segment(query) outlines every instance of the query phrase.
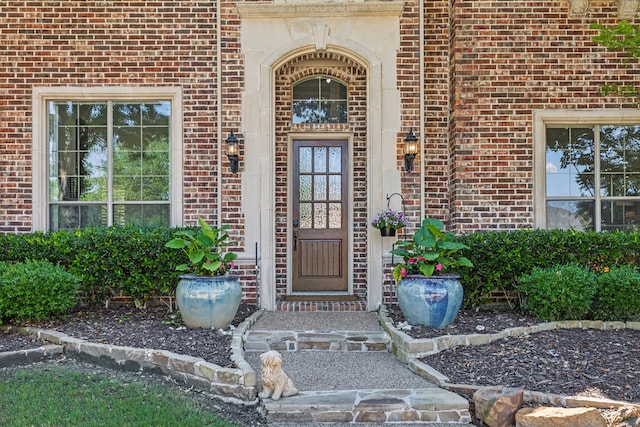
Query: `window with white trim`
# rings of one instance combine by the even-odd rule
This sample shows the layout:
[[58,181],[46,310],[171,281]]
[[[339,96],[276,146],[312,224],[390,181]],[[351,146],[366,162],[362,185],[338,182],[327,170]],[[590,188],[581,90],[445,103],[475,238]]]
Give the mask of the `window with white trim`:
[[567,124],[545,123],[544,140],[545,200],[544,205],[545,216],[544,220],[547,229],[559,228],[566,229],[609,231],[615,230],[640,231],[640,125],[635,123],[609,123],[603,122],[596,124]]
[[34,198],[34,230],[54,230],[110,226],[181,226],[182,194],[182,145],[180,140],[181,124],[181,90],[177,88],[35,88],[34,93],[34,116],[42,120],[34,128]]
[[94,102],[50,101],[48,106],[49,118],[49,229],[53,230],[114,225],[159,226],[170,226],[170,200],[169,189],[170,101],[144,102],[122,102],[104,101]]

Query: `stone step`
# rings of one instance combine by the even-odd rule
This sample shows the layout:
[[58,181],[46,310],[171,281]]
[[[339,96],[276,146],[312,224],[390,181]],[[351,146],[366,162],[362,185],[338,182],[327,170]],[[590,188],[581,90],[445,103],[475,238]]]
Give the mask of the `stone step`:
[[435,388],[426,389],[408,389],[396,390],[386,389],[323,391],[308,391],[275,401],[268,399],[263,401],[267,414],[269,425],[278,423],[294,425],[308,425],[314,423],[343,423],[385,425],[433,425],[443,423],[454,426],[459,425],[467,426],[471,421],[468,401],[464,398],[446,390]]
[[384,331],[284,331],[250,330],[243,337],[245,352],[260,352],[275,350],[280,352],[295,351],[356,351],[360,352],[371,351],[388,351],[390,343],[390,338]]

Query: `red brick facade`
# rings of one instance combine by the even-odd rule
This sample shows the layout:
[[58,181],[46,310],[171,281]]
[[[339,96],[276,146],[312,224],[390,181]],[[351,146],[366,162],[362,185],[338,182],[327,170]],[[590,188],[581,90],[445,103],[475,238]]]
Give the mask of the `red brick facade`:
[[[587,13],[571,17],[567,0],[511,1],[428,1],[406,0],[400,13],[395,68],[400,113],[395,155],[405,207],[413,225],[424,215],[440,217],[458,231],[522,228],[534,226],[534,170],[533,111],[543,109],[634,109],[638,106],[622,98],[601,96],[600,88],[604,83],[637,84],[640,66],[593,43],[590,23],[615,24],[618,20],[618,0],[590,2]],[[241,144],[239,174],[231,174],[222,143],[232,130],[243,141],[246,122],[243,107],[246,75],[240,4],[258,4],[253,1],[54,1],[42,2],[10,0],[0,8],[0,233],[25,233],[33,230],[32,160],[33,128],[42,117],[34,117],[31,92],[37,87],[178,87],[182,90],[183,208],[179,223],[192,224],[199,217],[232,225],[241,239],[248,215],[243,209],[243,174],[249,154]],[[353,273],[353,293],[366,296],[370,190],[368,181],[367,67],[354,58],[320,50],[314,54],[302,54],[276,69],[274,79],[275,169],[275,284],[278,294],[286,292],[287,244],[288,133],[348,131],[353,137]],[[340,125],[291,125],[291,83],[313,74],[335,76],[349,85],[349,124]],[[423,147],[410,174],[404,170],[402,142],[409,130],[414,130]],[[317,59],[328,60],[336,66],[298,66]]]

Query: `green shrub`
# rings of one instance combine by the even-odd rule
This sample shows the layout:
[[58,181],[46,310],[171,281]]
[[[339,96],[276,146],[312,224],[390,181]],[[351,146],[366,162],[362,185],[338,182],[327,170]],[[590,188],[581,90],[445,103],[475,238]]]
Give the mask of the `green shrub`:
[[597,271],[605,267],[611,268],[635,263],[640,257],[640,234],[619,232],[601,233],[593,231],[522,229],[510,231],[493,231],[462,235],[459,240],[469,247],[463,254],[473,262],[474,268],[463,272],[462,282],[465,293],[465,306],[469,307],[483,303],[482,297],[495,290],[514,291],[517,286],[520,275],[531,273],[535,267],[550,268],[556,265],[579,264]]
[[592,311],[594,319],[609,321],[623,321],[640,319],[640,272],[633,266],[612,267],[609,272],[603,271],[598,274],[598,289],[593,301]]
[[588,268],[577,264],[558,266],[551,268],[534,268],[531,273],[522,275],[518,280],[517,290],[525,297],[525,309],[538,318],[551,321],[556,320],[585,319],[588,315],[597,286],[596,274]]
[[175,230],[166,227],[148,228],[126,227],[110,227],[106,228],[90,228],[73,231],[58,231],[49,233],[13,234],[0,235],[0,261],[20,262],[27,260],[36,260],[47,261],[61,266],[78,277],[81,282],[81,297],[88,303],[103,303],[110,297],[121,294],[131,296],[138,305],[144,305],[149,296],[169,294],[175,290],[179,273],[175,271],[175,266],[181,262],[180,255],[165,247],[165,243],[172,239]]
[[77,277],[67,272],[62,268],[45,261],[28,261],[21,263],[5,264],[3,269],[0,273],[0,318],[11,319],[18,321],[29,320],[45,320],[65,314],[69,309],[75,306],[77,301],[78,281]]

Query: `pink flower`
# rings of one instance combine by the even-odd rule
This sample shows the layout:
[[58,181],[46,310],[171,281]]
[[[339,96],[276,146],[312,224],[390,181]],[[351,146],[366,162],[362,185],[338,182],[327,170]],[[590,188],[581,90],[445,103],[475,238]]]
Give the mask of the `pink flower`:
[[233,268],[235,265],[233,261],[232,260],[229,264],[230,268]]
[[438,264],[435,266],[435,270],[440,271],[443,269],[443,265],[442,264]]
[[400,273],[401,273],[401,277],[405,277],[407,275],[407,271],[406,268],[402,267],[404,268],[401,268]]

